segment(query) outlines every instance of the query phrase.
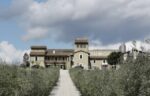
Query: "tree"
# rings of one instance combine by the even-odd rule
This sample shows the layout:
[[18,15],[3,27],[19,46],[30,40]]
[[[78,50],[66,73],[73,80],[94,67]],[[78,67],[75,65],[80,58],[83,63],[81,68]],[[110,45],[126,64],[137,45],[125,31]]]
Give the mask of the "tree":
[[107,60],[110,65],[115,65],[119,63],[120,59],[120,58],[122,54],[121,52],[113,52],[108,56]]
[[21,67],[30,67],[29,58],[29,56],[26,52],[23,57],[23,64],[22,62]]

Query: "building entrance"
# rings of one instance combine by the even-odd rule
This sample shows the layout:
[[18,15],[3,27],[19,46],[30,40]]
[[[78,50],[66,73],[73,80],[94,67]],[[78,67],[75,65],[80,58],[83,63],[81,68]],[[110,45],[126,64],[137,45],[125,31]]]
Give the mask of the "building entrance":
[[65,65],[60,65],[60,68],[65,70],[66,69]]

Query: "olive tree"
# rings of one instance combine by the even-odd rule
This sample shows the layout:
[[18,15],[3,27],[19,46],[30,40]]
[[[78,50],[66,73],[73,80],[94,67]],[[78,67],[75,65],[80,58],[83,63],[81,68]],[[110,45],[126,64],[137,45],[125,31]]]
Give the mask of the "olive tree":
[[120,61],[120,57],[121,59],[122,53],[120,52],[113,52],[108,56],[107,60],[110,65],[115,65],[119,63]]

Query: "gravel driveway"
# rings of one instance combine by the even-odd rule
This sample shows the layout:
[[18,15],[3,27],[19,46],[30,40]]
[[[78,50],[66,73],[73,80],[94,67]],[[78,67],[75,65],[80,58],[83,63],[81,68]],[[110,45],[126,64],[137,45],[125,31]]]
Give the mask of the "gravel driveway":
[[75,86],[72,80],[71,79],[70,74],[69,76],[69,71],[67,70],[60,70],[60,75],[59,80],[56,87],[54,87],[54,89],[52,91],[50,96],[80,96],[80,93]]

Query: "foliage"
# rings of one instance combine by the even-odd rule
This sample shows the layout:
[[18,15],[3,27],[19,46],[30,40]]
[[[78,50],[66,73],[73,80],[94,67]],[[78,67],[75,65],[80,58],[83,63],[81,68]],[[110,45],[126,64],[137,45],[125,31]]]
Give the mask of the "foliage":
[[58,69],[52,68],[54,69],[39,69],[21,68],[17,66],[12,65],[0,64],[0,96],[47,96],[49,95],[52,88],[56,83],[58,79],[59,75],[59,73]]
[[112,52],[108,57],[107,62],[108,60],[108,64],[113,65],[115,65],[119,63],[120,59],[120,58],[122,54],[121,52]]
[[83,96],[150,96],[150,60],[146,57],[141,57],[143,58],[139,58],[135,61],[131,60],[128,60],[125,64],[119,65],[121,66],[120,69],[116,70],[84,70],[76,68],[70,70],[71,77],[77,87],[80,91],[82,95]]

